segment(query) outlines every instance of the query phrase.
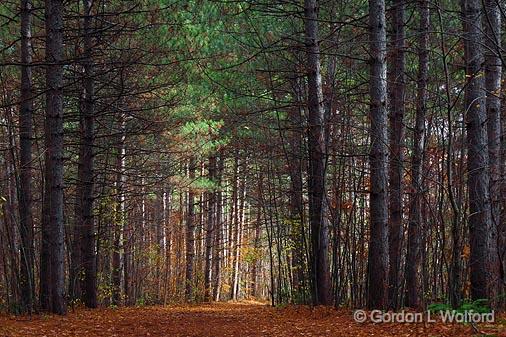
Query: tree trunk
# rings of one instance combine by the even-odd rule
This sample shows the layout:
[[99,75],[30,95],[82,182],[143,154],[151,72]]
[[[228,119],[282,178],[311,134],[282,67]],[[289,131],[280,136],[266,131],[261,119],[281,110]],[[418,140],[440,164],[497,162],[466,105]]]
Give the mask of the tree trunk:
[[295,295],[301,299],[304,297],[305,277],[304,248],[305,235],[303,217],[304,213],[303,198],[302,160],[303,144],[302,130],[303,126],[302,119],[303,113],[302,109],[303,91],[301,87],[301,80],[294,73],[295,78],[292,80],[292,84],[296,107],[290,110],[289,115],[290,123],[289,146],[287,158],[290,176],[290,194],[289,199],[291,223],[291,236],[294,247],[292,252],[293,286]]
[[116,178],[115,185],[116,201],[113,234],[112,279],[112,304],[117,306],[121,304],[121,278],[122,274],[121,261],[121,251],[124,245],[125,238],[123,236],[123,232],[125,225],[125,177],[124,173],[125,165],[125,157],[126,153],[125,148],[125,140],[126,136],[125,129],[125,122],[124,115],[120,114],[120,125],[121,127],[116,162]]
[[[205,273],[204,277],[205,297],[206,301],[210,301],[212,298],[212,263],[213,241],[215,226],[216,197],[214,189],[207,193],[208,197],[207,204],[208,204],[207,223],[205,235]],[[209,172],[209,179],[213,182],[215,181],[216,171],[216,157],[212,155],[209,159],[208,174]]]
[[46,147],[45,164],[45,172],[46,188],[45,192],[46,210],[50,215],[45,217],[46,221],[43,225],[43,240],[48,243],[50,272],[50,308],[45,308],[54,313],[61,314],[66,314],[66,304],[64,284],[64,238],[63,197],[63,88],[63,0],[45,0],[46,47],[46,84],[47,88],[46,97],[45,142]]
[[[243,236],[244,220],[244,205],[246,194],[246,185],[245,168],[247,163],[246,160],[242,167],[242,169],[238,168],[239,177],[238,178],[239,182],[238,193],[236,204],[236,218],[234,221],[236,229],[234,233],[235,234],[234,243],[233,258],[232,293],[232,300],[238,300],[240,291],[241,263],[241,252]],[[243,176],[241,180],[241,175]]]
[[308,186],[309,208],[309,220],[311,231],[312,255],[311,267],[312,281],[312,294],[314,304],[321,304],[326,305],[331,304],[329,265],[327,251],[327,246],[323,243],[329,241],[324,239],[328,234],[323,223],[323,200],[325,196],[325,159],[324,116],[322,86],[320,67],[320,53],[318,41],[318,2],[314,0],[304,0],[305,40],[307,55],[308,99],[308,143],[309,159]]
[[388,158],[387,137],[387,93],[385,52],[386,48],[385,13],[385,0],[369,0],[370,54],[370,113],[371,126],[370,133],[371,140],[370,163],[370,233],[368,268],[368,307],[376,309],[386,309],[388,301],[388,273],[389,267],[388,244],[388,214],[387,191],[387,162]]
[[[500,52],[501,48],[501,15],[498,1],[494,0],[486,0],[484,5],[485,7],[485,18],[484,18],[486,37],[485,38],[486,49],[485,56],[485,73],[486,107],[488,142],[489,156],[491,211],[492,221],[490,231],[490,258],[491,276],[497,277],[497,280],[491,280],[491,287],[495,288],[494,293],[502,291],[502,283],[500,273],[500,259],[499,250],[498,231],[501,226],[500,222],[501,204],[501,136],[502,132],[501,125],[501,80],[502,64]],[[495,298],[491,301],[496,302]]]
[[415,125],[413,139],[413,154],[411,164],[411,190],[409,210],[409,222],[408,233],[407,254],[405,268],[406,288],[405,305],[409,307],[416,308],[420,307],[420,273],[421,269],[420,260],[420,243],[422,218],[421,217],[421,205],[423,198],[422,175],[422,171],[424,155],[425,131],[425,121],[427,97],[428,65],[428,46],[429,14],[428,0],[421,0],[417,2],[420,15],[420,21],[417,50],[418,54],[418,70]]
[[186,219],[186,261],[185,284],[185,297],[186,301],[192,301],[194,296],[193,292],[194,284],[194,270],[193,266],[194,264],[195,234],[194,193],[191,185],[195,177],[195,158],[190,158],[188,166],[188,175],[190,183],[188,190],[187,212]]
[[32,150],[33,128],[32,122],[33,104],[32,77],[31,67],[32,59],[31,48],[32,5],[31,0],[21,0],[21,77],[20,108],[19,122],[20,162],[20,168],[19,191],[18,195],[19,201],[19,213],[21,244],[20,283],[22,311],[30,313],[33,312],[35,291],[34,268],[34,256],[32,202]]
[[[259,293],[258,284],[258,272],[260,261],[256,258],[252,261],[251,284],[251,293],[254,299],[258,298]],[[257,212],[257,216],[255,224],[254,248],[255,255],[261,249],[260,245],[261,229],[261,208],[258,208]],[[259,193],[263,193],[260,190]]]
[[84,272],[84,280],[81,288],[83,292],[83,301],[88,308],[95,308],[97,304],[96,273],[96,265],[95,244],[96,246],[93,206],[94,165],[93,158],[94,136],[94,78],[92,51],[92,0],[83,0],[84,16],[84,45],[83,62],[84,72],[83,81],[84,95],[83,99],[81,141],[82,153],[81,164],[82,171],[81,192],[81,199],[82,239],[81,252]]
[[213,256],[213,298],[216,302],[220,300],[221,274],[221,266],[223,254],[223,241],[222,243],[223,233],[222,216],[223,212],[222,207],[223,203],[222,184],[222,179],[224,168],[224,163],[225,159],[222,151],[220,154],[218,166],[217,171],[217,180],[218,190],[216,194],[216,203],[215,234]]
[[466,50],[466,77],[469,81],[466,85],[465,101],[468,159],[467,163],[469,210],[470,249],[471,295],[473,299],[492,299],[490,286],[493,276],[490,261],[490,232],[492,225],[492,219],[489,192],[490,175],[488,170],[489,158],[487,139],[486,116],[484,94],[484,84],[482,71],[483,57],[483,52],[481,43],[483,38],[481,23],[481,0],[464,0],[463,4],[464,24],[464,46]]
[[404,104],[405,100],[405,51],[404,15],[405,9],[404,0],[394,0],[392,10],[392,22],[391,51],[388,75],[388,90],[390,111],[389,116],[390,131],[389,135],[390,155],[389,178],[389,258],[390,265],[389,272],[389,307],[395,309],[399,307],[399,287],[401,243],[403,230],[402,223],[402,208],[403,186],[402,180],[403,174],[403,156],[404,128],[403,123],[405,108]]

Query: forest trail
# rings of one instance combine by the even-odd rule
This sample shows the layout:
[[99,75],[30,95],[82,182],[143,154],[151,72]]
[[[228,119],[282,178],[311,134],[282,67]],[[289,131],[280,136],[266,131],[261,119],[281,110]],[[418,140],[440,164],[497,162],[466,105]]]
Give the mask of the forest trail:
[[[326,308],[291,307],[276,308],[256,303],[245,302],[241,303],[220,303],[178,306],[125,307],[115,309],[110,308],[93,310],[81,309],[69,312],[68,316],[35,316],[30,319],[26,317],[0,316],[0,337],[30,337],[77,336],[84,337],[91,336],[117,337],[130,336],[169,336],[173,337],[208,336],[212,337],[227,336],[333,336],[469,336],[476,335],[471,326],[456,324],[431,323],[427,324],[379,324],[354,322],[350,310]],[[502,335],[498,325],[494,327],[480,327],[481,331],[496,335]]]

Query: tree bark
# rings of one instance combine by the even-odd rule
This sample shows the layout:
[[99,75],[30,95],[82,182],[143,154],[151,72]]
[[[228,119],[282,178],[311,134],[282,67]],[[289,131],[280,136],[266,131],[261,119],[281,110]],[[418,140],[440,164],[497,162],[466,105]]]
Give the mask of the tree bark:
[[186,301],[192,301],[194,296],[193,292],[194,284],[194,267],[193,269],[195,255],[194,251],[195,247],[195,220],[194,207],[195,199],[193,190],[191,185],[195,177],[195,158],[190,158],[188,166],[188,175],[190,183],[188,190],[187,212],[186,219],[186,261],[185,284],[185,297]]
[[388,160],[387,135],[387,93],[385,52],[386,48],[385,13],[385,0],[369,0],[370,56],[370,82],[369,86],[370,96],[370,116],[371,124],[370,135],[371,139],[370,164],[370,234],[368,266],[368,307],[376,309],[386,309],[388,301],[388,277],[389,267],[388,242],[387,167]]
[[19,203],[19,213],[21,244],[20,273],[20,283],[22,311],[30,313],[33,312],[35,291],[34,266],[34,255],[32,201],[32,150],[33,128],[32,118],[33,110],[33,96],[31,62],[32,64],[31,38],[32,16],[31,12],[33,8],[31,0],[21,0],[21,81],[20,104],[19,127],[20,156]]
[[221,274],[221,266],[223,255],[223,233],[222,216],[223,212],[222,208],[223,204],[222,183],[222,179],[224,168],[224,163],[225,159],[222,151],[220,152],[219,161],[217,167],[217,178],[218,190],[216,194],[216,205],[215,232],[213,256],[213,298],[216,302],[220,300]]
[[328,234],[324,225],[323,208],[323,200],[325,196],[325,160],[324,117],[322,84],[320,66],[320,53],[318,41],[318,0],[304,0],[305,40],[307,56],[308,96],[308,149],[309,153],[308,182],[309,212],[309,220],[311,231],[312,255],[311,267],[313,304],[331,305],[329,265],[326,242],[325,238]]
[[487,138],[485,100],[484,101],[483,61],[481,13],[481,0],[463,0],[464,36],[464,46],[466,50],[466,77],[468,81],[466,85],[465,100],[468,159],[467,166],[468,181],[467,179],[469,209],[470,251],[471,295],[473,299],[489,299],[493,297],[491,292],[492,268],[490,264],[490,231],[492,227],[492,220],[489,189],[490,177],[488,169],[489,157]]
[[[486,37],[485,38],[486,51],[485,54],[485,73],[486,107],[488,144],[489,156],[491,211],[492,221],[490,231],[490,264],[492,276],[498,278],[495,280],[491,280],[491,287],[496,288],[492,291],[494,295],[502,290],[502,282],[500,273],[501,265],[499,248],[502,243],[498,235],[500,227],[505,225],[500,223],[501,205],[501,136],[502,132],[501,123],[501,82],[502,62],[500,53],[501,47],[501,14],[498,1],[494,0],[487,0],[484,2],[485,12],[485,16],[484,20]],[[493,302],[498,301],[494,297]]]
[[[206,301],[210,301],[212,297],[212,262],[213,240],[215,228],[216,195],[214,190],[207,192],[208,197],[207,204],[208,204],[207,223],[205,237],[205,273],[204,277],[205,297]],[[209,179],[213,182],[215,181],[216,171],[216,157],[212,155],[209,159],[208,168]]]
[[121,280],[122,276],[121,259],[121,252],[124,245],[124,239],[123,235],[125,224],[125,177],[124,173],[125,165],[125,157],[126,153],[125,146],[126,135],[125,130],[125,119],[123,114],[120,114],[120,125],[121,127],[119,141],[117,148],[116,161],[116,179],[115,183],[116,201],[113,234],[112,272],[112,304],[117,306],[121,304]]
[[421,265],[420,252],[421,244],[420,242],[422,221],[421,212],[423,198],[422,175],[422,171],[424,155],[425,131],[425,122],[427,98],[428,64],[428,47],[429,37],[428,32],[429,28],[430,12],[428,4],[428,0],[420,0],[417,2],[420,15],[420,23],[418,35],[418,64],[417,87],[416,108],[415,125],[413,139],[413,154],[411,162],[411,190],[409,210],[409,219],[407,253],[405,271],[406,284],[405,303],[406,307],[419,308],[420,304],[420,279]]
[[82,286],[83,295],[83,301],[88,308],[95,308],[97,304],[96,273],[96,259],[95,250],[96,242],[93,210],[94,160],[93,150],[94,144],[94,74],[92,52],[92,0],[83,0],[84,16],[83,29],[84,27],[84,46],[83,61],[84,75],[82,80],[84,92],[82,112],[81,147],[82,158],[80,158],[80,162],[82,171],[82,181],[79,181],[81,194],[82,243],[81,248],[82,263],[84,271],[84,278]]
[[394,0],[392,10],[392,22],[391,51],[388,76],[389,114],[390,133],[389,134],[390,155],[389,178],[389,257],[390,264],[389,273],[389,306],[394,309],[399,307],[399,283],[401,245],[403,229],[402,225],[403,169],[404,116],[405,110],[405,54],[404,14],[405,10],[404,0]]
[[45,309],[58,314],[66,314],[66,304],[64,282],[64,230],[63,205],[63,105],[63,0],[45,0],[46,49],[46,91],[45,144],[46,148],[45,161],[45,175],[46,187],[45,191],[46,209],[48,213],[43,224],[43,240],[48,243],[50,272],[50,307]]
[[244,220],[244,206],[246,194],[246,185],[245,168],[247,163],[245,159],[244,165],[238,168],[239,180],[238,185],[238,193],[236,205],[236,213],[235,225],[236,229],[234,233],[235,237],[234,239],[233,262],[232,287],[232,300],[238,300],[240,291],[241,263],[241,252],[243,236]]

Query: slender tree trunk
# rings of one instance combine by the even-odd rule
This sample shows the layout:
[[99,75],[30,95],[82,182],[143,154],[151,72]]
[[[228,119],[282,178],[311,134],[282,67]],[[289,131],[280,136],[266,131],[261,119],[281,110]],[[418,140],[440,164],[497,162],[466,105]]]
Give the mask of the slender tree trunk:
[[331,304],[329,265],[327,247],[324,243],[329,241],[325,239],[328,234],[324,225],[323,206],[323,200],[325,196],[325,160],[324,117],[322,85],[320,66],[320,53],[318,41],[318,0],[305,0],[304,4],[305,34],[305,40],[307,55],[308,99],[308,139],[309,161],[308,184],[309,208],[309,220],[311,231],[312,253],[311,269],[312,279],[312,294],[314,304],[320,304],[327,305]]
[[[50,197],[44,192],[49,190],[50,186],[50,182],[48,179],[48,170],[46,166],[44,169],[44,186],[41,194],[43,195],[42,216],[41,240],[40,257],[39,279],[40,283],[39,288],[39,301],[40,309],[44,311],[51,311],[52,307],[51,298],[52,298],[51,277],[51,264],[50,260],[51,256],[50,245],[49,239],[51,234],[49,226],[50,222],[49,216],[50,204]],[[48,156],[46,151],[45,157]]]
[[[207,223],[205,237],[205,273],[204,277],[205,297],[206,301],[210,301],[212,298],[212,254],[216,247],[213,248],[213,240],[215,228],[216,197],[215,191],[213,190],[207,193],[208,197],[207,199],[208,206]],[[216,177],[216,157],[212,155],[209,159],[208,171],[209,175],[209,179],[214,182]]]
[[81,198],[82,239],[81,252],[84,272],[84,278],[82,286],[83,295],[83,300],[86,306],[94,309],[97,305],[96,272],[96,259],[95,250],[96,242],[93,209],[94,161],[93,155],[94,139],[94,74],[92,52],[92,0],[83,0],[84,16],[84,45],[83,62],[84,72],[83,81],[84,95],[83,99],[81,140],[82,154],[81,164],[82,172],[81,191],[82,193]]
[[[187,206],[186,225],[186,261],[185,284],[185,297],[186,301],[192,301],[194,296],[193,292],[194,284],[194,263],[195,251],[194,253],[195,245],[195,222],[194,206],[195,200],[194,193],[191,186],[189,186]],[[195,177],[195,159],[191,158],[188,165],[188,176],[191,184]]]
[[125,148],[125,140],[126,136],[125,129],[125,122],[124,117],[121,113],[120,117],[121,133],[117,150],[115,191],[116,195],[116,205],[114,221],[113,236],[112,272],[112,304],[117,306],[121,304],[121,280],[122,276],[121,259],[121,251],[124,246],[125,239],[123,235],[125,224],[125,177],[124,173],[125,165],[125,157],[126,153]]
[[388,301],[388,277],[389,267],[388,244],[388,216],[387,183],[388,144],[387,129],[387,104],[386,61],[385,0],[369,0],[370,56],[370,114],[371,126],[370,135],[371,139],[370,164],[370,233],[368,268],[368,308],[386,309]]
[[[500,272],[500,262],[498,232],[500,226],[501,200],[501,136],[502,132],[501,125],[501,80],[502,64],[500,52],[501,52],[501,15],[498,0],[486,0],[484,4],[485,8],[485,16],[484,20],[486,36],[485,39],[486,50],[485,55],[485,73],[486,107],[488,142],[489,156],[491,211],[492,221],[490,231],[490,258],[491,276],[498,278],[490,280],[494,295],[502,290],[502,282]],[[498,302],[494,297],[493,302]]]
[[232,299],[236,301],[239,297],[240,289],[241,265],[241,252],[243,236],[244,220],[244,213],[245,209],[244,208],[246,192],[246,177],[243,176],[247,173],[244,171],[246,166],[246,162],[245,162],[242,169],[238,168],[238,173],[244,177],[239,179],[238,198],[236,205],[236,217],[235,221],[236,225],[235,236],[234,241],[235,241],[233,254],[234,254],[233,272],[232,281]]
[[[69,275],[69,285],[68,294],[70,301],[80,300],[82,296],[81,285],[82,271],[82,252],[81,245],[83,244],[82,231],[83,233],[82,224],[82,212],[83,172],[82,166],[83,152],[83,147],[81,144],[79,151],[79,157],[76,192],[75,199],[73,233],[71,244]],[[81,117],[80,126],[82,130],[82,119]]]
[[399,307],[400,264],[401,244],[403,229],[402,225],[403,169],[404,116],[405,110],[405,59],[404,6],[405,0],[393,0],[392,21],[391,52],[388,75],[388,90],[390,111],[389,112],[389,121],[390,127],[389,138],[390,152],[391,150],[389,172],[389,260],[390,264],[389,273],[389,306],[395,309]]
[[290,194],[289,199],[291,223],[291,236],[294,247],[292,254],[293,284],[295,295],[301,298],[304,296],[305,276],[304,251],[304,242],[305,238],[303,217],[304,213],[303,198],[302,161],[303,144],[302,133],[302,115],[303,94],[301,88],[301,80],[295,76],[292,83],[296,107],[289,112],[290,123],[289,146],[287,159],[290,173]]
[[43,224],[45,235],[42,239],[48,242],[49,248],[51,303],[50,311],[59,314],[66,314],[66,303],[64,283],[64,230],[63,207],[63,74],[63,1],[59,0],[46,0],[45,5],[46,43],[46,84],[47,88],[46,99],[45,140],[46,150],[45,175],[46,183],[45,198],[49,214],[46,218],[47,222]]
[[422,174],[423,161],[424,157],[425,123],[427,96],[428,66],[428,49],[429,11],[428,0],[418,0],[418,10],[420,14],[420,23],[418,35],[418,70],[415,125],[413,139],[413,154],[411,164],[411,192],[409,210],[408,245],[405,269],[406,287],[405,306],[416,308],[420,306],[421,271],[420,256],[421,244],[420,239],[422,232],[421,204],[423,199]]
[[[498,251],[500,263],[500,269],[502,280],[502,292],[506,294],[506,163],[506,134],[502,133],[501,138],[501,171],[502,175],[501,186],[501,210],[500,219],[498,227]],[[506,95],[502,95],[501,114],[501,129],[506,131]],[[506,81],[502,81],[502,90],[505,90],[506,86]],[[504,298],[502,302],[503,307],[506,307],[506,298]]]
[[[251,293],[253,298],[257,298],[259,294],[258,287],[258,270],[260,262],[259,260],[255,258],[252,263],[252,267],[251,278],[252,281],[251,286]],[[262,221],[261,216],[261,210],[259,207],[257,211],[257,216],[255,224],[254,248],[255,253],[260,249],[261,221]],[[258,193],[262,193],[261,191]]]
[[32,16],[31,12],[33,8],[31,0],[21,0],[21,75],[20,112],[19,119],[20,165],[19,194],[18,192],[19,204],[19,213],[21,244],[20,284],[22,307],[23,312],[33,312],[35,291],[34,268],[34,255],[32,201],[32,150],[33,128],[32,122],[33,106],[32,74],[31,69],[32,58],[31,43],[31,38]]
[[217,171],[217,178],[218,190],[216,196],[216,214],[215,223],[216,227],[215,232],[215,238],[213,254],[213,299],[218,302],[220,298],[221,276],[221,266],[223,254],[223,244],[222,240],[223,236],[223,227],[222,223],[223,219],[222,215],[223,213],[222,207],[223,203],[222,198],[223,198],[222,189],[222,179],[224,168],[224,163],[225,159],[222,151],[220,154]]
[[238,151],[235,151],[234,156],[234,160],[232,182],[232,190],[230,204],[230,210],[229,214],[230,220],[228,224],[228,231],[227,235],[228,239],[228,257],[227,261],[230,272],[229,274],[230,294],[231,299],[234,299],[235,286],[234,282],[235,278],[236,250],[238,248],[236,239],[239,226],[239,184],[240,164]]
[[490,232],[492,225],[492,220],[489,189],[490,177],[488,169],[489,157],[487,138],[485,102],[484,98],[483,63],[483,51],[481,43],[483,38],[481,20],[481,0],[463,0],[464,36],[464,43],[466,51],[466,76],[467,80],[465,100],[468,159],[467,165],[469,209],[470,249],[471,295],[473,299],[493,298],[490,285],[493,278],[492,272],[493,268],[490,264]]
[[162,186],[156,188],[156,199],[154,203],[154,210],[153,219],[155,223],[155,243],[156,255],[155,259],[156,295],[156,300],[158,304],[163,303],[162,288],[164,283],[162,274],[164,257],[166,250],[164,247],[164,239],[166,239],[165,227],[166,219],[165,186],[161,183]]

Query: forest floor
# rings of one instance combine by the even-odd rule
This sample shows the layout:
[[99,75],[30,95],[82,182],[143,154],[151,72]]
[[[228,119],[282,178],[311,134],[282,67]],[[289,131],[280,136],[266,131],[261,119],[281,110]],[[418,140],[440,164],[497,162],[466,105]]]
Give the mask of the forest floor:
[[175,306],[162,306],[107,308],[93,310],[79,309],[72,311],[66,316],[40,315],[29,317],[21,317],[0,315],[0,337],[52,337],[77,336],[81,337],[94,336],[120,337],[127,336],[168,336],[172,337],[207,336],[213,337],[226,336],[347,336],[477,336],[481,333],[494,336],[506,336],[506,316],[496,317],[495,325],[481,325],[477,327],[479,334],[472,326],[463,324],[425,323],[408,324],[404,323],[358,323],[353,320],[353,315],[351,310],[294,306],[275,308],[252,302],[224,303]]

